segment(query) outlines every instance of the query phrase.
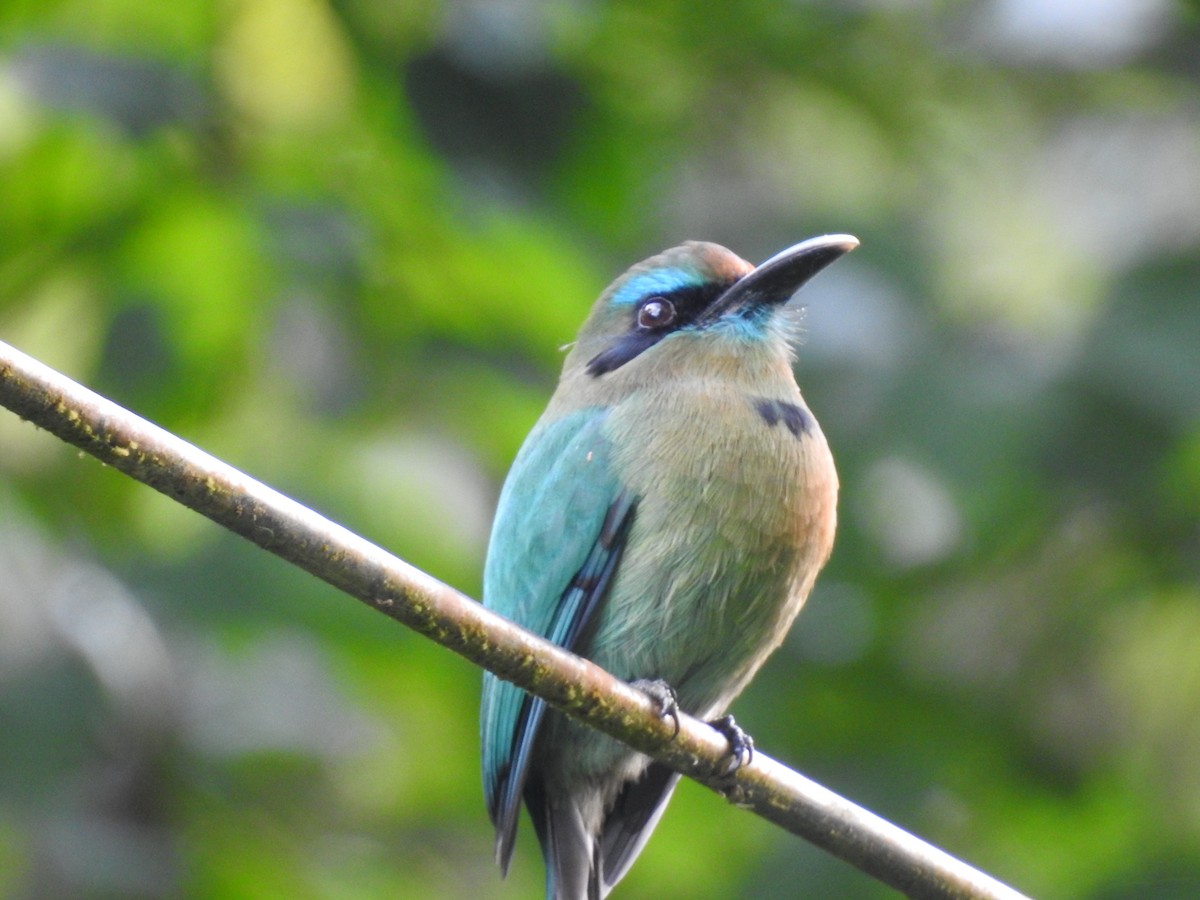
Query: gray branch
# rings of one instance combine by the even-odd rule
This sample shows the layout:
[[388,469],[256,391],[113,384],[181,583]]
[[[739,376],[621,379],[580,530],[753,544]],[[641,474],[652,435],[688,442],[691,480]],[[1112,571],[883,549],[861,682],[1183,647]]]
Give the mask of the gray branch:
[[592,664],[532,634],[340,526],[8,346],[0,342],[0,403],[25,419],[439,643],[604,732],[717,791],[736,798],[736,802],[913,898],[1019,898],[1023,895],[815,783],[760,752],[730,780],[718,776],[727,761],[727,740],[707,724],[681,713],[678,736],[645,695]]

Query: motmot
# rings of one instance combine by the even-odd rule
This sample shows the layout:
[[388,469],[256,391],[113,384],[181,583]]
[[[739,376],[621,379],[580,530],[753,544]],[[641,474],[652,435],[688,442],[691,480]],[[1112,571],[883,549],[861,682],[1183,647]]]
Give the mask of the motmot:
[[[484,568],[484,605],[647,691],[667,716],[681,710],[719,725],[729,738],[732,770],[754,745],[724,712],[786,635],[833,547],[838,481],[829,447],[792,374],[798,326],[790,299],[812,276],[859,244],[850,235],[826,235],[798,243],[756,267],[716,243],[688,242],[635,265],[613,282],[595,303],[566,356],[556,391],[520,449],[502,488]],[[605,896],[630,868],[663,813],[680,775],[619,742],[546,706],[544,702],[487,672],[481,703],[482,764],[488,813],[495,828],[495,858],[507,874],[523,801],[544,855],[548,900],[589,900]]]

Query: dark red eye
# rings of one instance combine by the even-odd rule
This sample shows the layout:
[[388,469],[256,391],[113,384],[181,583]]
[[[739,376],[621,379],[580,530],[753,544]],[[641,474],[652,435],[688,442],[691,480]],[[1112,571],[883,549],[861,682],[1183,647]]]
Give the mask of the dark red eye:
[[648,299],[639,307],[637,320],[639,327],[646,329],[658,329],[669,325],[674,321],[676,314],[673,304],[667,299],[655,296]]

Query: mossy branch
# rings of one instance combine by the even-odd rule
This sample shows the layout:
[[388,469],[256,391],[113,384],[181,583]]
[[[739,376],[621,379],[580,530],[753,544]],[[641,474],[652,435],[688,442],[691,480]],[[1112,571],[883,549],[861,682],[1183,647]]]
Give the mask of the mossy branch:
[[1019,893],[815,783],[760,752],[731,779],[719,776],[727,761],[727,740],[707,724],[681,713],[677,736],[649,698],[596,666],[532,634],[367,541],[5,344],[0,342],[0,403],[25,419],[439,643],[595,727],[717,791],[736,798],[736,802],[913,898],[1021,898]]

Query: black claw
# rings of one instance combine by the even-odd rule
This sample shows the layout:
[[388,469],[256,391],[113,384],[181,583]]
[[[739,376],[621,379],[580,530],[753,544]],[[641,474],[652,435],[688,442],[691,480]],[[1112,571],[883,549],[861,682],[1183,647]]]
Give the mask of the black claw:
[[742,767],[752,762],[754,751],[754,739],[738,726],[731,715],[725,715],[707,723],[720,732],[729,741],[729,761],[722,775],[729,776],[733,774]]
[[660,718],[670,718],[674,724],[672,739],[678,736],[680,728],[678,699],[676,691],[663,679],[640,679],[631,683],[658,704]]

